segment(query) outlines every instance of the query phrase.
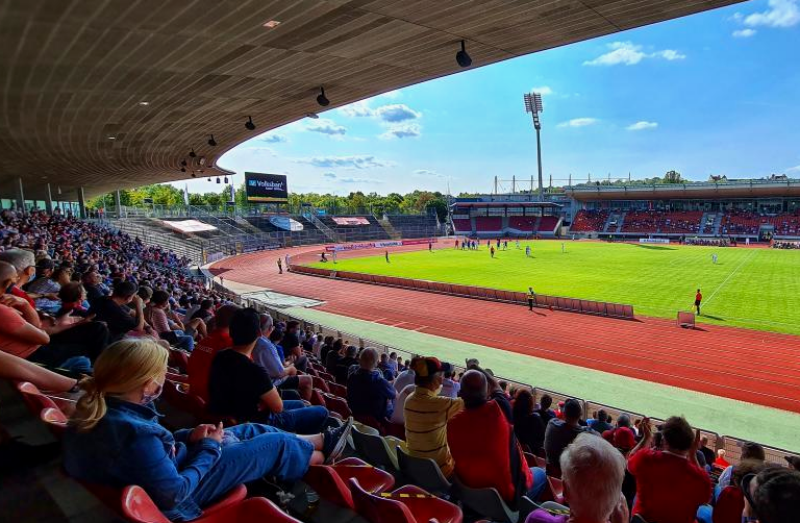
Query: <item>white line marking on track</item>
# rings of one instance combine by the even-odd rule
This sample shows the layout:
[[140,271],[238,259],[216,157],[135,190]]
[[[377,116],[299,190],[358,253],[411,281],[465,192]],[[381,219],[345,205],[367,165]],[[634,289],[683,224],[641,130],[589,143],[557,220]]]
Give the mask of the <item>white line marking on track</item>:
[[756,249],[753,249],[749,255],[745,257],[742,261],[725,279],[705,302],[703,306],[707,306],[716,295],[725,285],[732,276],[737,273],[746,262],[748,262],[757,251]]

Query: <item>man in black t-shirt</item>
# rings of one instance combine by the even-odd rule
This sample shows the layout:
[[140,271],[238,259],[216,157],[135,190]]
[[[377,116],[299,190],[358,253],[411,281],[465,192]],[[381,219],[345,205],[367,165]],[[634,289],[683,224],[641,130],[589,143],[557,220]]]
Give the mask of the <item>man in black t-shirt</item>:
[[[95,315],[95,321],[106,323],[109,331],[109,342],[113,343],[121,339],[131,330],[142,330],[145,326],[143,311],[144,303],[137,294],[138,288],[133,282],[121,281],[115,285],[112,296],[101,297],[91,304],[90,313]],[[133,306],[132,310],[129,305]]]
[[265,369],[252,361],[251,356],[257,340],[262,335],[258,312],[251,308],[237,310],[231,319],[229,330],[234,346],[217,353],[212,362],[209,380],[209,410],[217,414],[233,416],[239,422],[251,421],[268,424],[289,432],[300,434],[315,434],[320,432],[328,420],[328,410],[320,406],[306,406],[302,401],[282,400]]

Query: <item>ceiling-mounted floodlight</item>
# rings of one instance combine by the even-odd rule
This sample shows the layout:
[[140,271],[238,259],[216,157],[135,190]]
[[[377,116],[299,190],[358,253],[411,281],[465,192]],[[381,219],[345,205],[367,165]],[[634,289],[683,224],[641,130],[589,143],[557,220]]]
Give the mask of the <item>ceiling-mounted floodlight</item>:
[[192,178],[196,178],[196,173],[194,172],[191,173]]
[[256,129],[256,125],[254,124],[251,116],[248,116],[248,122],[245,123],[245,126],[248,130],[253,131]]
[[210,176],[207,180],[209,183],[213,181],[212,180]]
[[196,152],[195,152],[192,147],[191,151],[190,149],[189,157],[194,158],[197,156]]
[[224,183],[227,184],[228,184],[228,179],[226,175],[224,178]]
[[319,119],[319,115],[317,113],[313,112],[309,112],[305,114],[306,117],[312,119]]
[[181,167],[180,171],[185,173],[186,172],[186,168],[185,167]]
[[186,167],[187,165],[187,161],[185,159],[180,162],[181,166]]
[[212,135],[211,133],[210,138],[207,143],[208,143],[209,146],[214,147],[218,144],[217,143],[214,139],[213,134]]
[[320,93],[317,97],[316,99],[319,105],[325,107],[329,105],[330,104],[330,100],[325,96],[324,88],[320,86]]
[[472,59],[466,51],[465,44],[465,40],[461,40],[461,50],[457,52],[456,56],[456,60],[459,66],[463,68],[469,67],[472,63]]
[[219,184],[221,183],[221,181],[219,177],[216,178],[216,183]]

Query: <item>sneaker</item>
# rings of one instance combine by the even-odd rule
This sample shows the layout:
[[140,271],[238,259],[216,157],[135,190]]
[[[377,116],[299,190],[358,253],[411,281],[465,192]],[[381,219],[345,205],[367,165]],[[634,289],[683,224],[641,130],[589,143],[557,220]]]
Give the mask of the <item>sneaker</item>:
[[335,428],[327,429],[323,434],[323,445],[322,452],[326,457],[325,464],[332,464],[340,457],[347,443],[347,440],[353,425],[353,419],[351,416],[342,426]]

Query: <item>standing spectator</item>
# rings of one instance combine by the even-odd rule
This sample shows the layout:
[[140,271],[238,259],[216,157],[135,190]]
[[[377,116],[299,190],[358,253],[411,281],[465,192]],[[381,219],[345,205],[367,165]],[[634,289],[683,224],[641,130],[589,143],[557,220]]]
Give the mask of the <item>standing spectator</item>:
[[358,349],[352,345],[348,345],[344,352],[344,357],[338,360],[333,373],[338,384],[346,384],[351,367],[359,365],[356,357]]
[[623,479],[625,464],[624,458],[609,444],[601,438],[588,433],[582,433],[562,453],[559,460],[562,477],[565,499],[569,506],[568,514],[555,515],[543,509],[537,509],[530,513],[524,523],[566,523],[570,522],[593,523],[629,523],[628,507],[620,491]]
[[650,445],[653,439],[653,433],[649,419],[643,419],[641,425],[642,439],[632,451],[628,459],[628,469],[636,477],[637,489],[636,500],[632,513],[639,514],[648,521],[657,521],[661,523],[694,523],[699,507],[709,502],[712,492],[712,485],[708,475],[697,463],[697,451],[700,440],[700,430],[695,432],[684,418],[672,416],[661,426],[664,450],[651,449]]
[[[763,463],[766,459],[765,450],[760,444],[752,442],[745,442],[742,447],[742,451],[740,460],[754,460]],[[721,489],[731,484],[731,476],[735,469],[735,465],[728,465],[719,476],[718,484]]]
[[608,430],[615,428],[608,422],[609,416],[604,409],[600,409],[596,414],[597,416],[595,420],[595,418],[587,420],[587,425],[593,430],[601,434]]
[[442,364],[444,377],[441,391],[440,391],[439,395],[444,397],[455,398],[459,396],[460,387],[460,383],[454,380],[454,368],[450,363],[444,362]]
[[587,428],[581,427],[579,423],[582,415],[582,408],[579,402],[575,399],[570,398],[564,404],[562,411],[564,419],[551,419],[546,428],[544,442],[544,446],[548,468],[548,475],[552,475],[560,477],[559,460],[562,452],[579,434],[587,430]]
[[534,411],[535,405],[532,393],[526,389],[522,389],[517,393],[513,408],[513,419],[514,431],[520,443],[528,447],[531,452],[538,455],[543,446],[545,434],[545,425],[542,420],[539,412]]
[[463,409],[463,400],[437,396],[444,379],[440,360],[430,357],[415,357],[410,364],[415,373],[415,389],[406,399],[404,409],[407,449],[412,456],[433,459],[440,467],[445,477],[450,477],[455,466],[447,442],[447,423],[452,417]]
[[700,442],[700,452],[702,452],[705,459],[706,464],[710,466],[715,462],[716,456],[715,451],[708,447],[708,436],[702,435]]
[[526,495],[535,500],[543,490],[547,481],[545,471],[541,469],[528,467],[511,425],[511,406],[507,396],[492,375],[473,368],[465,373],[459,395],[464,402],[464,410],[454,415],[447,423],[447,442],[455,464],[455,473],[461,482],[471,488],[495,488],[506,503],[515,508],[522,496]]
[[550,420],[555,418],[556,416],[555,412],[552,410],[550,408],[553,402],[552,396],[545,394],[541,397],[539,409],[537,411],[542,419],[543,423],[548,424]]
[[367,348],[363,349],[359,357],[359,368],[349,375],[347,382],[347,398],[348,404],[355,418],[364,417],[370,417],[382,424],[392,413],[392,402],[397,394],[392,384],[376,369],[377,351],[373,348]]
[[321,432],[328,418],[328,412],[326,408],[319,406],[306,407],[302,401],[291,400],[283,401],[269,377],[267,371],[252,361],[252,352],[258,339],[262,335],[258,312],[251,308],[237,310],[231,317],[229,331],[233,344],[231,348],[219,352],[214,356],[208,381],[209,401],[209,410],[216,414],[233,416],[237,420],[265,423],[287,431],[302,434],[313,434]]

